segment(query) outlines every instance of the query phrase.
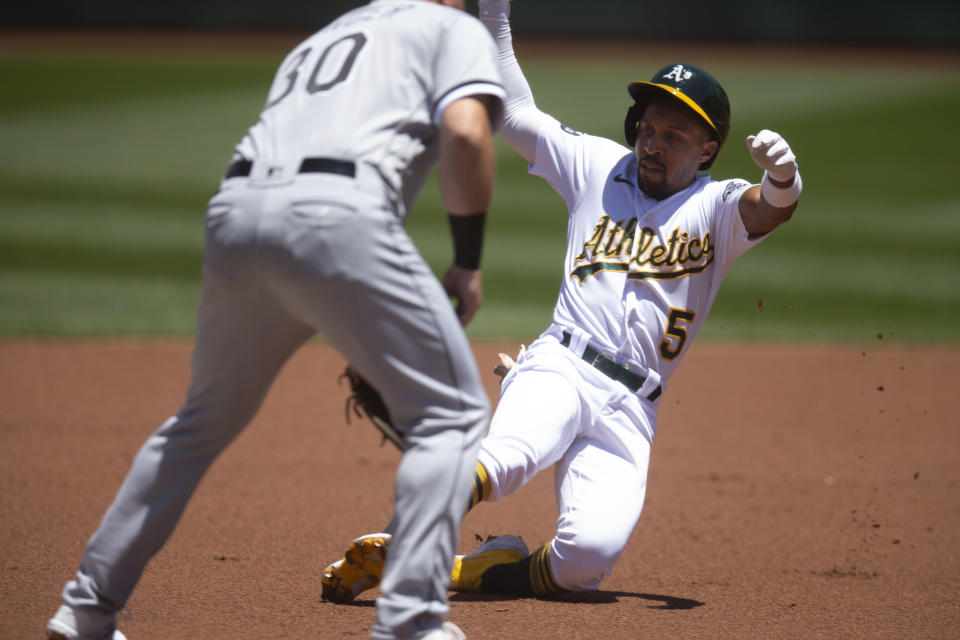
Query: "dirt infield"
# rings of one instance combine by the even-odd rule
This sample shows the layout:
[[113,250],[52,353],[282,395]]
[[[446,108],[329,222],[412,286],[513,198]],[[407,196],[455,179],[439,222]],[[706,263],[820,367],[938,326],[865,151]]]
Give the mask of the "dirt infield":
[[[625,553],[599,593],[554,601],[452,595],[452,617],[473,640],[496,638],[957,638],[960,621],[960,449],[955,386],[960,350],[896,346],[879,339],[873,346],[776,347],[696,345],[662,400],[660,432],[655,440],[646,509]],[[171,540],[154,560],[129,603],[130,615],[120,626],[132,640],[307,638],[363,638],[373,622],[375,591],[349,607],[320,602],[319,570],[355,536],[380,528],[389,518],[393,472],[398,456],[364,423],[345,424],[343,406],[346,390],[334,381],[344,361],[321,342],[301,350],[283,371],[256,421],[213,466]],[[145,436],[179,406],[188,374],[189,344],[182,341],[114,342],[0,342],[0,639],[38,639],[81,552]],[[478,506],[464,521],[461,546],[469,552],[478,534],[519,533],[533,546],[550,539],[555,511],[549,472],[503,502]],[[503,345],[477,344],[478,361],[491,364]]]

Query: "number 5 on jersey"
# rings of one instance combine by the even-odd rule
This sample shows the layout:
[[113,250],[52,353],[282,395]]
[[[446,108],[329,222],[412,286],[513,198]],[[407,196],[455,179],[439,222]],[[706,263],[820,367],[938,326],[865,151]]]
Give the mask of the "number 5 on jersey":
[[675,308],[671,308],[665,333],[665,338],[660,344],[660,352],[663,357],[668,360],[673,360],[679,355],[683,348],[687,339],[687,331],[684,325],[693,321],[696,315],[696,311]]

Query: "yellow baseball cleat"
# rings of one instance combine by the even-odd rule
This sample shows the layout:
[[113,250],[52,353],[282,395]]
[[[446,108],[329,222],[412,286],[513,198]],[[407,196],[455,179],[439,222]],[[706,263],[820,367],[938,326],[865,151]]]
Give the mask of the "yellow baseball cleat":
[[489,539],[474,552],[464,556],[455,556],[449,588],[451,591],[480,592],[483,574],[490,568],[496,565],[512,563],[522,560],[529,555],[528,547],[520,537],[509,535],[505,535]]
[[352,542],[343,558],[325,568],[321,579],[323,600],[342,603],[349,602],[362,592],[374,588],[380,584],[387,552],[391,538],[389,533],[376,533],[359,537]]

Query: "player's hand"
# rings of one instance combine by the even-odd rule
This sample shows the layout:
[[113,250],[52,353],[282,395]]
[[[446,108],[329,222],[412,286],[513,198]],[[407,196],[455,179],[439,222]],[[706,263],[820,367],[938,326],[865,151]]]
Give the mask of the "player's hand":
[[746,140],[749,151],[755,163],[767,172],[772,179],[779,182],[791,182],[797,171],[797,165],[795,156],[785,139],[778,133],[764,129],[754,135],[748,136]]
[[[501,352],[498,355],[499,364],[494,367],[493,371],[495,375],[497,375],[502,383],[507,375],[516,365],[516,361],[507,354]],[[518,359],[524,354],[526,347],[522,343],[517,358]]]
[[445,274],[442,280],[442,284],[447,294],[456,300],[456,312],[462,326],[466,326],[470,322],[481,305],[483,296],[482,277],[482,270],[478,269],[474,270],[464,268],[453,264]]
[[498,376],[502,382],[511,369],[516,365],[515,361],[508,355],[502,352],[498,354],[499,364],[495,366],[493,370],[494,374]]

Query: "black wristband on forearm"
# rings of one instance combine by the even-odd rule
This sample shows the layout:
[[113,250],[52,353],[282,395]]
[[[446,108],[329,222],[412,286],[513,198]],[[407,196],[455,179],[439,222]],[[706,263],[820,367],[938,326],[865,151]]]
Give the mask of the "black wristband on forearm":
[[454,255],[453,261],[455,265],[466,269],[475,270],[479,268],[482,250],[486,211],[474,214],[464,215],[447,214],[453,239]]

